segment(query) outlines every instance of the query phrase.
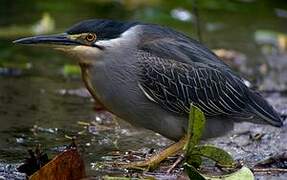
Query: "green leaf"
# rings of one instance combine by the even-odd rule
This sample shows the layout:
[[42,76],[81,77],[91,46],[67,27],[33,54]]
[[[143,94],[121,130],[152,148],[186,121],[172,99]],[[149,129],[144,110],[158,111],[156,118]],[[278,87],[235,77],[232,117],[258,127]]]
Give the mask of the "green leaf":
[[188,163],[194,167],[197,168],[199,168],[202,163],[202,159],[200,155],[192,154],[191,156],[190,154],[188,161],[187,159],[187,163]]
[[217,176],[211,176],[203,175],[206,179],[211,180],[253,180],[255,179],[253,174],[251,170],[250,169],[246,167],[242,167],[241,169],[233,173],[225,175]]
[[209,145],[204,145],[202,146],[198,146],[194,147],[193,151],[191,153],[194,155],[198,155],[206,157],[211,159],[218,163],[220,166],[229,167],[234,167],[235,165],[235,163],[231,155],[225,151],[219,148]]
[[191,180],[195,179],[196,180],[253,180],[255,179],[253,174],[251,170],[249,168],[245,167],[243,167],[237,171],[233,173],[225,175],[215,176],[205,175],[201,173],[195,168],[191,165],[185,162],[184,167],[188,175]]
[[204,129],[205,123],[205,117],[203,113],[200,109],[196,107],[191,104],[190,112],[189,117],[189,122],[187,136],[187,140],[186,144],[184,148],[187,163],[184,164],[184,167],[190,179],[194,179],[203,180],[207,179],[212,180],[242,180],[240,179],[249,180],[253,180],[254,178],[253,174],[250,169],[244,167],[237,171],[233,173],[227,175],[217,176],[212,176],[202,175],[193,165],[199,166],[201,164],[201,160],[200,156],[206,157],[212,159],[221,166],[228,167],[234,167],[235,163],[231,155],[222,149],[212,146],[208,145],[198,146],[201,137]]
[[202,135],[205,124],[205,117],[202,111],[198,108],[192,104],[191,104],[189,116],[189,122],[187,136],[187,143],[185,147],[184,148],[185,151],[187,156],[192,153],[193,149],[199,142]]
[[187,163],[184,163],[184,168],[186,171],[189,177],[189,179],[194,180],[205,180],[205,178],[195,169],[197,168],[195,168],[191,165]]

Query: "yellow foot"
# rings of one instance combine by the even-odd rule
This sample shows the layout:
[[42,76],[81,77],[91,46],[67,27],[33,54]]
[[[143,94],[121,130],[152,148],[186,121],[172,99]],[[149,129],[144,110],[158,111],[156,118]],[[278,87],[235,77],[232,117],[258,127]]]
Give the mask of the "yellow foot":
[[179,141],[171,145],[162,151],[154,155],[150,158],[144,161],[134,162],[127,164],[126,164],[121,167],[125,168],[132,169],[149,170],[152,170],[158,167],[160,163],[161,162],[168,157],[174,155],[180,151],[181,150],[182,150],[186,142],[186,136]]

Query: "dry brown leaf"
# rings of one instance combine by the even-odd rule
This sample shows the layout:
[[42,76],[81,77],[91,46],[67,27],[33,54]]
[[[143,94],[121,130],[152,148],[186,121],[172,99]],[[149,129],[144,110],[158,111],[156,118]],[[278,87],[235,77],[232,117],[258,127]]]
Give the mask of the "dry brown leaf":
[[44,180],[42,179],[49,180],[78,180],[83,178],[86,177],[84,163],[81,157],[76,148],[71,148],[58,155],[52,160],[32,175],[31,175],[29,179],[32,180]]

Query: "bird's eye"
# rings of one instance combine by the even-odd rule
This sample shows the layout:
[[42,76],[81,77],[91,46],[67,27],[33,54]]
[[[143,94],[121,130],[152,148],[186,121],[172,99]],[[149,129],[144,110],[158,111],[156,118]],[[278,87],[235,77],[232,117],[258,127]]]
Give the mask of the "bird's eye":
[[85,39],[89,42],[93,42],[96,38],[96,35],[91,33],[89,33],[86,37]]

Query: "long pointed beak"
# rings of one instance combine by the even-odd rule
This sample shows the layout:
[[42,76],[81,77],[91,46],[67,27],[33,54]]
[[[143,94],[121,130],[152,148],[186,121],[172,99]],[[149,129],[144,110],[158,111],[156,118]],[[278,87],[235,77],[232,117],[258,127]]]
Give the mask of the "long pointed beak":
[[68,35],[65,33],[61,34],[49,35],[42,35],[30,37],[20,39],[13,41],[13,43],[29,45],[36,44],[56,45],[78,45],[78,43],[68,38]]

